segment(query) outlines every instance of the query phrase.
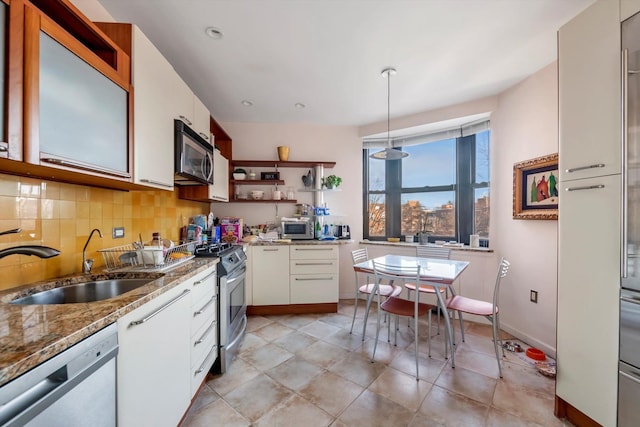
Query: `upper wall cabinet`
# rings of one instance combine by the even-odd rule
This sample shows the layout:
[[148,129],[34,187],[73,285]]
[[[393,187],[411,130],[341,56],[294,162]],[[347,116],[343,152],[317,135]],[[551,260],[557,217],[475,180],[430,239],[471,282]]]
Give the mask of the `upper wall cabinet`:
[[635,14],[640,12],[640,0],[620,0],[620,20],[623,21]]
[[560,127],[559,132],[559,167],[560,181],[621,173],[621,85],[620,81],[621,69],[621,50],[620,17],[618,3],[611,1],[599,1],[562,27],[558,34],[559,106]]
[[97,25],[131,56],[131,78],[133,89],[133,156],[134,164],[133,175],[135,183],[167,190],[173,190],[174,172],[174,139],[173,120],[176,109],[172,101],[166,94],[174,93],[174,88],[180,90],[174,69],[137,26],[129,24],[111,23],[97,23]]
[[200,135],[206,141],[213,143],[210,139],[210,113],[206,107],[181,78],[178,74],[174,72],[177,80],[175,84],[176,89],[174,98],[175,118],[181,120]]

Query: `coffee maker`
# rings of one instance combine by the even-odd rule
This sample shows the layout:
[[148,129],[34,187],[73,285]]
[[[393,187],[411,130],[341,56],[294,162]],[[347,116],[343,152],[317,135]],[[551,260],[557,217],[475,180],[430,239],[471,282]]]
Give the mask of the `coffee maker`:
[[350,231],[350,226],[348,225],[335,225],[334,228],[334,237],[338,238],[339,239],[349,239],[351,238]]

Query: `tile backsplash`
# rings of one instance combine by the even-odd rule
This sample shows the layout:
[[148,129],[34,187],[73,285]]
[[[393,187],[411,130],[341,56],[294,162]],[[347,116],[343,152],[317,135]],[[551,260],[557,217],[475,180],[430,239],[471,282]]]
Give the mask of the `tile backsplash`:
[[[94,235],[87,249],[87,257],[95,260],[94,269],[99,269],[105,264],[97,250],[131,243],[141,235],[144,241],[150,241],[154,231],[159,231],[164,238],[179,241],[181,227],[189,222],[189,218],[195,215],[209,213],[209,204],[178,199],[176,191],[139,191],[125,192],[0,174],[0,231],[16,228],[22,228],[21,233],[0,236],[0,249],[20,245],[43,245],[55,248],[62,252],[59,256],[44,260],[34,256],[12,255],[0,259],[0,289],[6,289],[33,282],[80,272],[82,261],[82,250],[91,230],[96,227],[101,230],[103,238]],[[112,227],[125,227],[125,237],[117,239],[112,238]]]

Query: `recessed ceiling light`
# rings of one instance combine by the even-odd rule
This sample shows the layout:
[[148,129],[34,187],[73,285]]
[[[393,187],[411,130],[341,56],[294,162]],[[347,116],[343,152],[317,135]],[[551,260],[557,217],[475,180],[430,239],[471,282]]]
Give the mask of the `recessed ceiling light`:
[[293,105],[295,106],[295,107],[299,109],[303,109],[307,106],[304,104],[299,102]]
[[248,100],[242,100],[241,103],[243,106],[249,107],[253,106],[253,102]]
[[210,37],[217,40],[223,38],[223,32],[219,29],[215,27],[210,27],[206,28],[205,33]]

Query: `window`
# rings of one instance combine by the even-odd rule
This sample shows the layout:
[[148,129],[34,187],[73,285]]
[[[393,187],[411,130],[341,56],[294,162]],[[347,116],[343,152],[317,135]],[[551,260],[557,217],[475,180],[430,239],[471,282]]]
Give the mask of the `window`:
[[439,139],[424,137],[405,138],[398,144],[396,140],[393,145],[409,153],[408,157],[395,161],[384,161],[369,158],[370,153],[380,150],[380,145],[363,149],[364,175],[363,182],[367,183],[364,193],[364,237],[374,240],[381,240],[402,235],[413,235],[421,231],[430,231],[430,240],[454,240],[468,244],[470,234],[478,234],[487,240],[489,233],[489,162],[490,130],[483,130],[477,133],[464,136]]

